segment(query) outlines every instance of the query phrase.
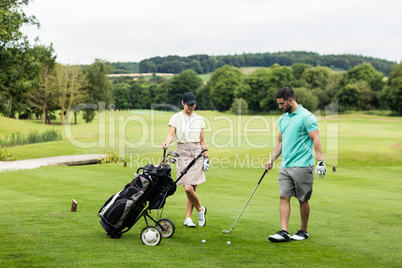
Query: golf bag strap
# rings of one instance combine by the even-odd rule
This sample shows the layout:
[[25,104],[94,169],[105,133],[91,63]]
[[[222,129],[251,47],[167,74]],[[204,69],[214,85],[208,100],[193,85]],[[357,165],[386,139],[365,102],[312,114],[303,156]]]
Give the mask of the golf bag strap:
[[207,151],[209,149],[203,149],[198,156],[197,156],[191,161],[187,167],[183,169],[183,172],[182,170],[180,177],[175,181],[176,185],[177,183],[188,171],[194,164],[198,159],[202,157],[203,152]]

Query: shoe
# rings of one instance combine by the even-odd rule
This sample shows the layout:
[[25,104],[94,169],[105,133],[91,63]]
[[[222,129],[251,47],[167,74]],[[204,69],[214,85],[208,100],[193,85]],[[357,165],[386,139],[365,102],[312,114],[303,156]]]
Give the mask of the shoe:
[[289,242],[291,241],[290,236],[288,232],[284,230],[282,230],[280,231],[274,235],[270,235],[268,239],[272,242]]
[[205,226],[206,222],[206,220],[205,216],[207,212],[207,211],[206,207],[202,206],[202,211],[200,212],[198,212],[198,223],[200,227],[201,227]]
[[291,240],[294,240],[299,241],[304,240],[309,238],[308,233],[302,230],[299,230],[296,234],[291,237]]
[[191,218],[186,218],[186,220],[184,222],[184,226],[190,227],[191,228],[195,228],[196,226],[194,223]]

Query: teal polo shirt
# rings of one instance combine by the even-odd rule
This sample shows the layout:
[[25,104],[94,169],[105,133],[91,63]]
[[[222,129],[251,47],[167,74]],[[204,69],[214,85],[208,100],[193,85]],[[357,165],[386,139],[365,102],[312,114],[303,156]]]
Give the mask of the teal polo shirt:
[[316,117],[306,109],[299,105],[299,108],[294,112],[290,114],[286,113],[279,118],[279,130],[282,135],[282,156],[281,167],[302,167],[315,166],[313,143],[308,134],[309,132],[318,130],[318,125]]

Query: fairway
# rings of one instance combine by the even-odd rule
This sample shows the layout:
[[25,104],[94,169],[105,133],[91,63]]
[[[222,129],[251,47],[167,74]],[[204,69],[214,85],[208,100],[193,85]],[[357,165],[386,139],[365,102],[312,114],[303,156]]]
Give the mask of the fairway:
[[[162,157],[161,145],[167,135],[168,125],[172,112],[129,111],[125,112],[107,112],[88,125],[79,120],[78,125],[60,126],[45,126],[38,122],[0,118],[0,128],[3,135],[19,132],[27,134],[31,130],[43,131],[52,128],[60,131],[64,138],[60,141],[7,148],[18,160],[63,155],[119,152],[128,163],[126,168],[122,163],[68,167],[64,166],[50,166],[29,170],[0,172],[0,267],[258,267],[401,267],[402,212],[402,144],[402,117],[385,117],[353,113],[330,117],[318,116],[318,120],[327,168],[325,179],[315,177],[314,190],[310,203],[309,240],[275,244],[266,238],[280,230],[278,176],[279,158],[274,169],[267,173],[231,234],[223,234],[222,230],[231,228],[264,171],[264,166],[276,140],[278,116],[239,116],[209,111],[198,111],[206,120],[205,130],[211,164],[206,183],[200,185],[197,190],[201,200],[208,210],[206,227],[191,229],[183,226],[185,207],[185,192],[178,186],[176,193],[168,198],[162,215],[177,224],[175,234],[170,238],[164,238],[157,247],[144,246],[140,239],[140,232],[146,225],[142,218],[119,239],[110,239],[99,223],[98,211],[108,198],[122,189],[125,183],[131,181],[137,168],[148,163],[158,164]],[[293,198],[289,229],[292,234],[300,228],[298,201]],[[72,198],[78,202],[77,212],[70,212]],[[176,167],[171,174],[176,177]],[[332,166],[336,166],[336,172],[332,172]],[[173,143],[170,149],[176,150]]]

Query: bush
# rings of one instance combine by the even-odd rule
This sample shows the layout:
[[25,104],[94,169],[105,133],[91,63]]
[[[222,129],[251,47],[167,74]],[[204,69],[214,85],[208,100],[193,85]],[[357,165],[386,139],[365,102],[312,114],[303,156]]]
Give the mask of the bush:
[[113,152],[108,152],[106,157],[104,158],[102,158],[102,157],[98,159],[98,163],[100,164],[111,163],[120,163],[121,161],[121,159],[117,152],[115,152],[111,151]]
[[2,149],[0,144],[0,161],[14,161],[15,159],[6,149]]

